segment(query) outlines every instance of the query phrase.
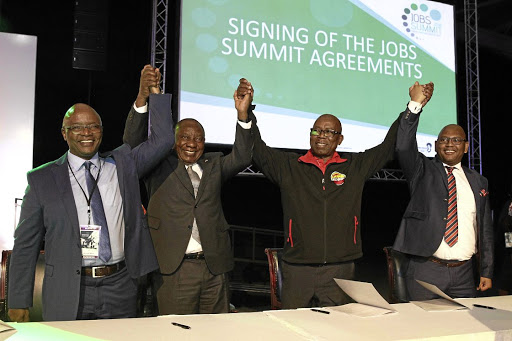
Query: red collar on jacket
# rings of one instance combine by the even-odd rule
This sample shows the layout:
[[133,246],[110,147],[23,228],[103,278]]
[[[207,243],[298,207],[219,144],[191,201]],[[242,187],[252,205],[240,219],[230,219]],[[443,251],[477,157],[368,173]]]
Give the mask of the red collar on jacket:
[[312,164],[316,166],[321,170],[324,175],[325,171],[328,165],[334,163],[342,163],[347,161],[347,159],[342,159],[337,152],[334,152],[333,156],[326,162],[324,164],[323,159],[316,157],[312,154],[311,150],[309,150],[305,155],[301,156],[298,160],[302,162]]

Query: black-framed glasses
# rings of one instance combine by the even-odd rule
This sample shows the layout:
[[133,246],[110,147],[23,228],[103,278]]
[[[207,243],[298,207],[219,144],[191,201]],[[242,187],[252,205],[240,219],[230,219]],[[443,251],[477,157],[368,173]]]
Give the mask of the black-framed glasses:
[[441,137],[436,141],[441,144],[448,144],[450,140],[454,145],[459,145],[464,142],[466,141],[466,139],[459,137]]
[[77,134],[84,132],[86,128],[87,129],[92,133],[96,133],[101,131],[103,127],[99,124],[90,124],[86,125],[75,125],[62,127],[68,130],[71,130],[72,133]]
[[337,134],[341,134],[341,132],[335,131],[331,129],[322,130],[322,129],[311,128],[310,131],[310,136],[319,136],[323,133],[326,138],[330,138],[336,135]]

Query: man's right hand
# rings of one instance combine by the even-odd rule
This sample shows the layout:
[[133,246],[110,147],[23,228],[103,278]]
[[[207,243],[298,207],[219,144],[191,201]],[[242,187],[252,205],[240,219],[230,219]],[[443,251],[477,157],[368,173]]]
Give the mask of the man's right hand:
[[29,310],[30,309],[27,308],[23,309],[9,309],[8,312],[8,316],[11,322],[30,322],[29,314]]
[[159,69],[155,68],[150,65],[145,65],[141,72],[139,91],[136,100],[135,105],[138,107],[142,107],[147,104],[147,102],[150,93],[160,93],[159,86],[161,75]]
[[433,93],[434,88],[434,84],[432,82],[422,85],[417,81],[409,88],[409,92],[410,98],[411,100],[416,102],[421,103],[422,107],[423,107],[427,104],[431,97]]
[[246,94],[248,94],[252,96],[254,95],[253,92],[252,84],[246,79],[245,78],[241,78],[239,81],[239,85],[237,89],[237,96],[240,100],[244,98]]

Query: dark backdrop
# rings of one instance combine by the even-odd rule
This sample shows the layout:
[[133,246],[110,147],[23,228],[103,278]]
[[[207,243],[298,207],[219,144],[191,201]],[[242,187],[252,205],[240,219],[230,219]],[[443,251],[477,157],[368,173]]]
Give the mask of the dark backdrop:
[[[33,35],[38,36],[35,111],[34,167],[59,157],[68,149],[60,134],[60,127],[64,113],[75,102],[89,102],[101,115],[106,130],[101,150],[110,150],[121,143],[125,117],[137,94],[140,71],[145,63],[149,63],[151,28],[151,1],[109,0],[107,56],[107,68],[105,72],[72,69],[72,48],[74,1],[0,0],[0,31]],[[509,136],[511,123],[510,100],[510,56],[502,52],[499,45],[481,44],[480,53],[480,78],[482,149],[483,174],[490,179],[492,207],[498,209],[505,200],[510,184]],[[407,187],[404,182],[386,181],[369,181],[365,187],[362,218],[365,255],[380,254],[383,245],[391,245],[408,198]],[[228,221],[233,224],[280,229],[282,216],[279,198],[279,191],[263,177],[235,177],[226,184],[223,195],[223,202]],[[466,127],[465,71],[463,19],[462,1],[451,1],[456,5],[456,19],[459,23],[457,45],[458,70],[457,74],[459,122]],[[167,92],[174,92],[176,88],[175,66],[177,61],[176,20],[176,1],[170,0],[168,65]],[[487,6],[480,11],[481,27],[496,28],[512,11],[510,1],[493,1],[495,6]],[[510,28],[505,27],[500,33],[511,35]],[[209,150],[218,148],[210,145]]]

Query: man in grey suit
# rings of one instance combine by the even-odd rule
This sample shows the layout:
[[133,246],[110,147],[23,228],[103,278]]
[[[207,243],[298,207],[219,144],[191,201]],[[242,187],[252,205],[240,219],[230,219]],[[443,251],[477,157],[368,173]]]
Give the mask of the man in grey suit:
[[[402,220],[393,248],[401,252],[411,255],[406,275],[406,284],[410,300],[428,300],[438,296],[423,287],[415,280],[420,280],[434,285],[452,297],[475,297],[476,289],[483,291],[491,288],[493,267],[493,235],[487,179],[475,171],[462,165],[461,161],[469,146],[464,131],[460,126],[452,124],[442,129],[435,144],[437,156],[432,160],[419,153],[416,140],[416,135],[420,114],[409,111],[400,121],[396,147],[400,163],[408,182],[411,195],[411,199]],[[475,282],[472,269],[478,269],[480,279]],[[416,83],[409,92],[422,91],[421,86]],[[418,103],[419,110],[422,106]]]
[[[223,214],[221,198],[221,184],[251,164],[252,136],[247,111],[253,96],[248,95],[240,99],[234,96],[235,104],[238,115],[235,140],[232,152],[225,157],[220,153],[209,153],[203,154],[205,145],[205,132],[200,123],[192,119],[183,119],[176,125],[175,132],[176,140],[174,150],[144,179],[150,199],[148,209],[149,225],[160,268],[154,279],[157,296],[159,314],[225,313],[229,311],[229,290],[227,273],[233,269],[234,263],[228,231],[229,227]],[[141,142],[146,136],[147,115],[132,109],[126,124],[124,141],[134,146]],[[144,94],[139,93],[136,105],[144,103]]]
[[[18,322],[29,321],[29,309],[32,305],[36,261],[43,242],[46,260],[43,288],[43,319],[48,320],[63,320],[136,317],[137,279],[158,268],[158,265],[141,203],[138,179],[148,173],[172,148],[172,119],[170,113],[170,95],[152,94],[150,98],[150,109],[153,115],[152,133],[149,140],[133,149],[125,144],[109,153],[98,154],[103,134],[101,119],[95,110],[86,104],[78,103],[69,108],[63,120],[62,135],[70,150],[57,160],[50,162],[31,171],[27,175],[28,183],[21,211],[20,222],[15,232],[15,241],[10,263],[9,281],[8,312],[10,320]],[[159,93],[156,76],[151,83],[153,93]],[[99,243],[85,242],[99,239]]]

